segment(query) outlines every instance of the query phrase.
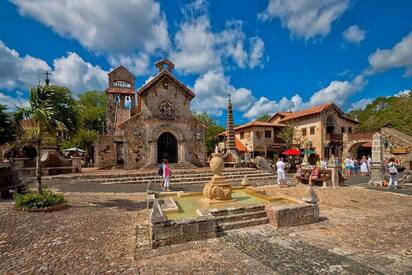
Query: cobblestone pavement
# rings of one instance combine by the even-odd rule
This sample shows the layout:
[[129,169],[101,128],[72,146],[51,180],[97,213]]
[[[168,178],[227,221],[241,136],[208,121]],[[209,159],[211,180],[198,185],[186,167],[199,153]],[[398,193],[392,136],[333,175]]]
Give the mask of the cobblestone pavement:
[[130,254],[135,238],[134,233],[136,210],[143,209],[146,205],[143,194],[105,194],[69,193],[65,195],[69,202],[70,207],[64,210],[48,213],[35,213],[19,212],[13,209],[13,202],[0,202],[0,273],[23,274],[84,274],[109,272],[135,274],[139,271],[131,264]]
[[[412,202],[411,196],[369,190],[359,187],[344,187],[334,189],[315,188],[319,196],[322,220],[316,224],[279,229],[267,225],[231,231],[221,238],[183,244],[151,250],[148,241],[149,231],[144,193],[65,193],[71,207],[64,210],[50,213],[27,213],[14,210],[12,201],[0,202],[0,273],[23,274],[160,274],[337,274],[398,274],[412,272],[412,233],[410,229]],[[272,194],[282,193],[299,198],[305,194],[306,186],[283,188],[270,186],[261,188]]]

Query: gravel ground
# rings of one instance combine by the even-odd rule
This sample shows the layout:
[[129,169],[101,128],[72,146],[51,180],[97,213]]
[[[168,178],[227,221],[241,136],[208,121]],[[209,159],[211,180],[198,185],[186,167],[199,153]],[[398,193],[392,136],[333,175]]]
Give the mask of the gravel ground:
[[[331,189],[315,188],[319,196],[322,220],[315,224],[275,230],[267,225],[232,231],[220,238],[150,250],[148,246],[148,220],[144,193],[114,193],[105,191],[76,193],[66,191],[65,195],[71,207],[63,210],[49,213],[29,213],[15,211],[11,201],[0,201],[0,273],[9,274],[202,274],[309,274],[313,273],[334,274],[398,274],[412,272],[412,233],[410,229],[412,222],[412,196],[375,191],[356,186]],[[263,188],[269,193],[276,194],[282,193],[299,198],[305,194],[306,186],[283,188],[271,186]]]

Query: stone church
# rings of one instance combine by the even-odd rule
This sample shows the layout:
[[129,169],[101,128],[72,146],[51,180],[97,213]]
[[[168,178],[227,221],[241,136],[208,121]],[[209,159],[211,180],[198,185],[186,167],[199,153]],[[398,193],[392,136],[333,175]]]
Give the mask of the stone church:
[[135,78],[124,66],[119,66],[108,74],[109,81],[108,87],[105,91],[108,95],[106,133],[98,136],[95,148],[95,164],[97,168],[123,167],[129,169],[156,166],[165,158],[171,163],[176,163],[183,166],[193,165],[200,166],[205,166],[205,146],[204,142],[205,126],[193,116],[190,107],[190,102],[196,95],[173,75],[174,64],[166,59],[154,63],[159,72],[150,80],[135,92]]

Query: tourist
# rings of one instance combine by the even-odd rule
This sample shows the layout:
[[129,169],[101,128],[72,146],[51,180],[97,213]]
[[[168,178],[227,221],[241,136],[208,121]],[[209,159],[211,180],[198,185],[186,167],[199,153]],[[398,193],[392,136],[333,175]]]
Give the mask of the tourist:
[[359,162],[356,158],[354,159],[353,160],[354,167],[353,168],[354,175],[357,175],[360,169]]
[[368,155],[367,159],[368,167],[369,172],[370,171],[372,163],[372,160],[370,156]]
[[321,165],[321,169],[326,169],[327,167],[327,161],[324,159],[322,159],[320,163]]
[[344,166],[346,173],[345,172],[347,178],[348,177],[349,177],[351,173],[351,161],[348,155],[344,161]]
[[365,176],[369,175],[369,169],[367,160],[365,156],[363,156],[361,160],[360,171],[363,176]]
[[280,187],[284,187],[282,186],[286,185],[285,165],[282,158],[279,158],[276,164],[277,172],[277,177],[278,185],[280,185]]
[[294,183],[295,185],[299,184],[300,180],[302,176],[302,169],[300,165],[296,165],[297,170],[296,171],[295,175],[294,176]]
[[314,179],[318,179],[320,174],[320,170],[319,167],[315,165],[316,166],[312,166],[312,170],[309,177],[309,185],[312,185],[312,180]]
[[170,177],[171,173],[169,163],[167,159],[165,159],[164,158],[162,167],[163,171],[163,191],[171,191],[170,188]]
[[398,172],[395,164],[395,160],[392,156],[389,160],[388,166],[388,170],[389,172],[390,178],[388,186],[389,189],[393,188],[397,189],[398,177]]

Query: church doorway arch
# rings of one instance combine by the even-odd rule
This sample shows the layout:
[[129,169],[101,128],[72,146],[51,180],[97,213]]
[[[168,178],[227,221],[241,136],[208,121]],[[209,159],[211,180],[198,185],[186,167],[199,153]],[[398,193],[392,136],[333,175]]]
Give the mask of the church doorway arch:
[[170,132],[166,132],[162,134],[158,137],[157,144],[157,159],[158,163],[162,163],[163,159],[167,159],[170,163],[177,163],[178,157],[178,146],[176,137],[171,133]]

